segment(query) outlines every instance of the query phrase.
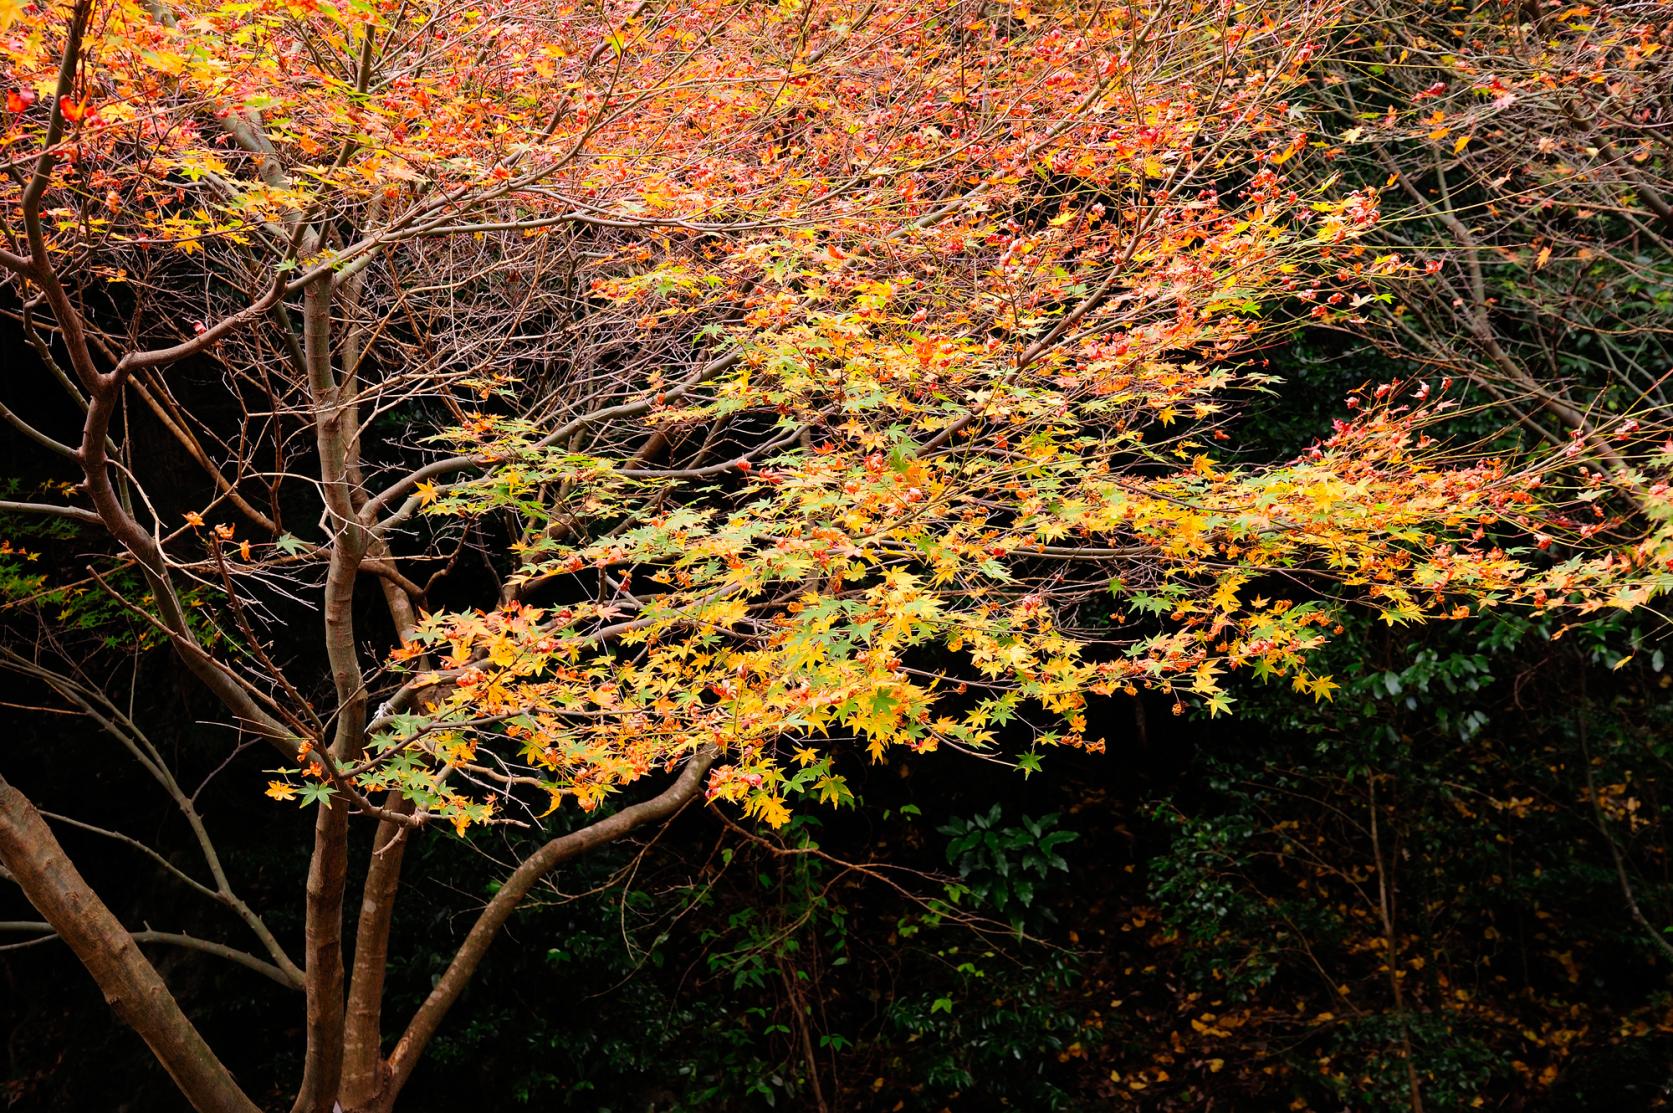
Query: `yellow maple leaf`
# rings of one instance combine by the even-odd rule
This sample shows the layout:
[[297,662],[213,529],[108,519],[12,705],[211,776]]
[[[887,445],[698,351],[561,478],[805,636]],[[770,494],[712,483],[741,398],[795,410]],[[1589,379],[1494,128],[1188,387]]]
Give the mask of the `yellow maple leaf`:
[[298,789],[293,785],[282,781],[270,780],[264,794],[274,800],[287,801],[297,797]]
[[489,659],[491,663],[502,668],[508,667],[514,663],[517,657],[517,650],[515,644],[503,634],[493,639],[489,647]]
[[1247,577],[1240,575],[1233,575],[1221,581],[1214,592],[1211,601],[1216,608],[1224,612],[1230,612],[1238,606],[1237,593],[1246,581]]
[[1316,702],[1333,699],[1332,692],[1340,688],[1338,684],[1334,683],[1331,677],[1327,675],[1314,678],[1309,688]]
[[755,799],[755,810],[759,818],[775,829],[782,827],[790,820],[790,811],[779,798],[772,796],[760,796]]

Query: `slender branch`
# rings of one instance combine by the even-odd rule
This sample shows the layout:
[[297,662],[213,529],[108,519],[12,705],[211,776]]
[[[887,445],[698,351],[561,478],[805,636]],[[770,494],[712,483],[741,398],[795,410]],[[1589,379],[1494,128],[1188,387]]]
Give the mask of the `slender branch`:
[[[220,957],[259,973],[287,989],[296,990],[301,989],[301,982],[274,964],[249,953],[227,945],[182,933],[158,931],[148,929],[128,933],[133,942],[167,944]],[[42,921],[0,921],[0,931],[39,932],[55,938],[62,938],[49,922]]]
[[226,906],[244,922],[287,978],[299,980],[303,975],[257,912],[236,894],[192,797],[184,792],[154,743],[102,691],[31,661],[4,647],[0,647],[0,664],[43,681],[111,736],[117,740],[170,797],[191,829],[214,882],[214,889],[197,881],[147,845],[124,834],[67,817],[49,814],[50,818],[135,846],[193,889]]
[[102,524],[102,519],[92,511],[81,508],[48,504],[0,500],[0,512],[39,514],[59,517],[94,525]]
[[621,838],[640,826],[670,818],[698,795],[703,777],[719,755],[710,747],[692,754],[676,781],[655,797],[630,806],[587,827],[549,841],[520,864],[485,907],[442,976],[413,1017],[390,1057],[391,1090],[399,1093],[440,1024],[475,973],[501,928],[534,885],[561,863]]

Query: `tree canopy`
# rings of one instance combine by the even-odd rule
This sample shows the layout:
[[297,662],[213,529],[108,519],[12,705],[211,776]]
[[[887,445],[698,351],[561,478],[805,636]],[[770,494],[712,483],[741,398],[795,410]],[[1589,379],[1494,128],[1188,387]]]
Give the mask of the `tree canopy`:
[[[773,832],[799,811],[854,804],[854,769],[943,748],[1037,772],[1049,747],[1103,751],[1098,701],[1160,697],[1177,713],[1228,714],[1243,682],[1275,679],[1314,704],[1344,687],[1325,655],[1358,608],[1391,627],[1510,612],[1561,625],[1646,606],[1673,582],[1663,398],[1667,256],[1661,4],[1555,14],[1549,28],[1413,3],[1367,12],[1289,0],[1237,3],[742,2],[460,5],[393,0],[203,3],[1,0],[6,309],[35,368],[3,403],[30,463],[3,511],[28,525],[8,547],[5,666],[115,737],[190,825],[214,883],[191,883],[242,919],[255,950],[213,945],[305,996],[307,1052],[294,1109],[388,1110],[514,909],[558,865],[702,799]],[[315,809],[300,951],[235,892],[191,793],[128,706],[135,660],[165,647],[214,703],[230,761],[253,743],[267,764],[244,777],[254,809]],[[190,1021],[21,792],[0,792],[0,858],[198,1109],[256,1108]],[[392,1029],[383,1014],[388,947],[406,848],[438,824],[463,837],[537,830],[585,814],[518,853],[423,1001]],[[1268,361],[1299,332],[1346,332],[1408,359],[1348,385],[1306,444],[1275,449],[1251,415],[1288,389]]]

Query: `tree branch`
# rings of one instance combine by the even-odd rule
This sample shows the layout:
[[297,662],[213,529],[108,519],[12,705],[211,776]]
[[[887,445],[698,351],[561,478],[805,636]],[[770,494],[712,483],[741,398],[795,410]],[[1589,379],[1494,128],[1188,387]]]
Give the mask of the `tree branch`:
[[698,794],[704,775],[718,757],[718,751],[706,747],[693,754],[675,782],[657,796],[628,807],[589,826],[547,842],[519,865],[481,912],[449,966],[411,1020],[390,1057],[392,1092],[399,1093],[441,1022],[470,981],[502,926],[536,883],[563,862],[621,838],[640,826],[670,818]]
[[62,937],[93,978],[118,1016],[141,1036],[191,1105],[202,1113],[259,1113],[257,1105],[245,1094],[184,1013],[156,970],[139,950],[134,939],[81,877],[36,809],[18,790],[0,777],[0,860],[53,930]]
[[[137,943],[162,943],[217,956],[259,973],[287,989],[296,990],[301,989],[301,982],[270,962],[231,946],[181,933],[148,930],[127,933]],[[34,931],[62,938],[49,922],[42,921],[0,921],[0,931]]]

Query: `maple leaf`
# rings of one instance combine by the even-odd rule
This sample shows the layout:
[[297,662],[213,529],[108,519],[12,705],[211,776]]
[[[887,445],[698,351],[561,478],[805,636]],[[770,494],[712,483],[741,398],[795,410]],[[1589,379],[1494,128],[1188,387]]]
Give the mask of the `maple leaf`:
[[503,668],[511,666],[518,659],[518,647],[511,639],[502,634],[497,636],[490,641],[488,657],[491,663]]
[[1333,699],[1332,693],[1340,688],[1329,675],[1316,677],[1311,681],[1309,688],[1316,702]]
[[854,803],[854,798],[843,777],[834,775],[828,775],[816,781],[815,785],[820,803],[831,806]]
[[774,829],[782,828],[789,822],[790,812],[782,800],[775,796],[767,795],[760,795],[752,798],[751,803],[755,815]]
[[1224,612],[1230,612],[1238,606],[1237,593],[1247,580],[1245,576],[1230,576],[1220,582],[1212,595],[1211,604],[1218,609]]
[[[1290,464],[1218,463],[1181,426],[1230,440],[1235,392],[1272,385],[1242,357],[1279,337],[1269,307],[1293,295],[1327,316],[1376,308],[1366,285],[1416,268],[1359,243],[1380,220],[1377,188],[1342,191],[1340,148],[1385,130],[1436,131],[1461,155],[1499,142],[1435,92],[1382,100],[1422,108],[1300,132],[1313,77],[1301,63],[1274,73],[1262,51],[1131,53],[1133,28],[1066,4],[1031,12],[1001,39],[932,19],[907,0],[870,5],[866,35],[849,34],[838,10],[696,0],[623,19],[599,11],[531,21],[526,3],[433,12],[421,40],[384,34],[389,12],[298,0],[272,12],[235,3],[160,28],[137,14],[92,27],[76,94],[57,105],[74,130],[74,164],[101,184],[85,196],[54,178],[42,208],[49,257],[89,259],[90,275],[173,268],[198,278],[226,252],[229,272],[352,277],[362,309],[399,303],[401,326],[342,334],[348,285],[332,286],[330,358],[423,335],[422,361],[364,350],[365,413],[452,414],[434,438],[457,462],[371,490],[408,446],[380,435],[352,448],[391,563],[436,558],[435,536],[405,526],[413,511],[492,521],[513,562],[505,597],[565,585],[562,617],[490,603],[427,615],[385,657],[393,666],[435,656],[440,673],[418,679],[436,722],[404,732],[384,724],[366,787],[403,790],[455,823],[482,823],[488,790],[457,775],[491,747],[583,809],[711,742],[740,763],[713,790],[777,826],[787,793],[840,801],[825,732],[879,757],[893,747],[997,749],[1020,723],[1040,745],[1082,745],[1086,692],[1190,692],[1216,717],[1231,707],[1229,674],[1284,675],[1319,702],[1337,686],[1306,667],[1333,627],[1321,608],[1238,598],[1251,582],[1311,573],[1370,597],[1390,621],[1438,615],[1462,600],[1518,602],[1535,585],[1528,564],[1455,555],[1518,516],[1533,520],[1545,509],[1513,464],[1478,476],[1429,445],[1423,416],[1372,390],[1307,459]],[[6,123],[25,144],[46,126],[25,93],[57,87],[58,42],[45,34],[13,40]],[[289,64],[363,19],[378,32],[368,96],[325,67]],[[253,381],[273,374],[269,315],[254,312],[220,337],[214,357]],[[1086,587],[1124,580],[1128,637],[1091,638],[1065,619]],[[250,575],[331,551],[275,529],[271,548],[221,530]],[[1651,589],[1601,566],[1545,598],[1638,601]],[[1326,44],[1334,16],[1298,16],[1281,34]],[[578,251],[563,233],[595,222],[618,231]],[[946,673],[902,656],[929,643],[946,646]],[[284,157],[246,156],[252,120]],[[501,733],[470,725],[515,713],[527,719]],[[156,305],[199,305],[184,282]],[[636,370],[593,353],[646,352]],[[229,461],[250,485],[270,465]],[[23,0],[0,0],[0,21],[23,18]],[[506,65],[484,66],[482,44],[499,42]],[[1004,696],[949,703],[984,683]],[[617,113],[610,89],[632,91],[633,111]],[[597,311],[571,321],[575,290]],[[725,430],[699,451],[691,428]],[[541,366],[538,390],[510,371]],[[762,59],[789,57],[791,83]],[[1135,71],[1110,84],[1117,58]]]
[[328,806],[332,797],[336,794],[337,790],[331,785],[320,783],[309,783],[300,787],[300,802],[305,806],[310,804],[315,805]]

